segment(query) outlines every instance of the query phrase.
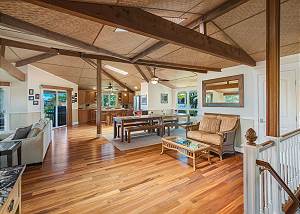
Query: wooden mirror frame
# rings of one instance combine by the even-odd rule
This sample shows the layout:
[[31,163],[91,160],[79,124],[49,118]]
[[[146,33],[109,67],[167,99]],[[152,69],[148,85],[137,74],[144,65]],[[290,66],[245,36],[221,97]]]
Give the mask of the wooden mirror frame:
[[[207,80],[202,81],[202,106],[205,107],[244,107],[244,75],[242,74],[238,75],[237,75],[219,78]],[[206,103],[206,94],[207,84],[222,82],[228,81],[232,81],[234,80],[238,80],[239,98],[239,103]]]

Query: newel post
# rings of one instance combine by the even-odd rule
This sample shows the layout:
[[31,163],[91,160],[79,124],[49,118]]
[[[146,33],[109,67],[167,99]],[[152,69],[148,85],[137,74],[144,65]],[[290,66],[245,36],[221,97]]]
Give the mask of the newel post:
[[244,146],[243,165],[244,169],[243,171],[244,177],[243,175],[244,181],[244,213],[250,214],[254,214],[259,213],[259,203],[260,199],[259,188],[259,171],[257,166],[256,165],[256,161],[258,157],[258,149],[255,142],[257,140],[257,136],[255,131],[251,128],[249,129],[248,129],[245,136],[247,140],[247,144]]

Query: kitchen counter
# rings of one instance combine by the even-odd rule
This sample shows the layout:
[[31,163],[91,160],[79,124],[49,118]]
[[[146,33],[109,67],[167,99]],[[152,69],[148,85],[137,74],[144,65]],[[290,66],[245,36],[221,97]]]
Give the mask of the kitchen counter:
[[[116,116],[126,116],[134,114],[132,109],[103,109],[100,111],[104,113],[102,114],[101,118],[101,121],[105,122],[107,125],[111,125],[112,123],[112,118]],[[97,110],[95,109],[80,109],[78,110],[79,124],[84,124],[90,122],[95,122],[96,120],[96,114]]]
[[[18,206],[21,200],[20,199],[21,195],[15,195],[14,192],[18,190],[19,186],[21,186],[21,179],[20,179],[24,170],[25,170],[25,166],[14,166],[16,167],[12,167],[0,169],[0,212],[1,214],[3,210],[7,208],[12,209],[17,209]],[[11,201],[11,198],[15,199],[14,197],[20,198],[19,199],[19,200],[12,200],[15,202],[11,205],[10,199]],[[13,207],[9,207],[9,205],[11,206]]]

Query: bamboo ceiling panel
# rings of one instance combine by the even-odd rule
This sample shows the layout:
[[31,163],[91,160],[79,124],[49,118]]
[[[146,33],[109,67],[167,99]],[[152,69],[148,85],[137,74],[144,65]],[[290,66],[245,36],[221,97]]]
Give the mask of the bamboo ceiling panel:
[[189,11],[190,13],[203,14],[204,14],[213,9],[217,7],[223,3],[227,1],[225,0],[202,0],[204,1],[200,1],[199,4]]
[[82,68],[71,67],[58,65],[52,64],[47,64],[39,62],[35,62],[37,63],[33,63],[33,65],[42,69],[53,74],[61,76],[72,76],[77,77],[79,78],[81,74]]
[[79,77],[69,76],[67,76],[55,75],[58,76],[63,79],[67,80],[76,84],[80,83],[79,82]]
[[39,61],[40,62],[46,64],[51,64],[64,66],[72,68],[72,67],[77,68],[83,68],[84,64],[84,62],[81,58],[75,57],[66,56],[62,55],[58,55]]
[[163,61],[176,63],[194,65],[199,65],[208,66],[209,64],[221,61],[225,60],[224,59],[207,54],[196,51],[191,49],[185,48],[181,48],[181,49],[177,51],[167,55],[161,58],[160,61]]
[[84,51],[83,49],[74,47],[69,45],[51,40],[47,39],[37,36],[31,34],[25,33],[8,28],[1,26],[0,27],[0,36],[1,38],[5,38],[13,40],[16,40],[21,42],[33,44],[49,47],[65,49],[77,51]]
[[160,77],[161,78],[170,80],[174,80],[182,78],[186,78],[190,77],[195,76],[195,74],[191,72],[178,70],[164,69],[160,69],[162,70],[157,70],[156,72],[156,76]]
[[158,40],[150,38],[149,38],[143,42],[138,46],[136,47],[127,54],[128,57],[132,57],[146,49],[150,47],[158,42]]
[[5,52],[5,58],[8,62],[12,63],[17,61],[21,59],[21,58],[16,55],[10,47],[6,47]]
[[96,37],[102,24],[97,23],[66,14],[58,12],[34,5],[17,0],[2,0],[0,3],[0,12],[7,14],[16,18],[33,24],[52,31],[78,39],[88,43],[92,43]]
[[265,10],[265,0],[251,0],[239,6],[219,17],[214,20],[214,22],[220,26],[223,29],[242,21],[247,19],[255,15],[260,13]]
[[[9,50],[8,49],[13,53],[14,53],[14,57],[12,54],[9,59],[11,62],[15,62],[20,60],[23,59],[38,55],[39,54],[43,53],[41,52],[34,51],[28,50],[27,50],[16,48],[12,48],[10,47],[5,49]],[[8,58],[7,51],[6,52],[5,58],[7,59]]]
[[167,54],[168,54],[177,50],[181,48],[182,47],[177,45],[171,44],[169,44],[149,54],[148,57],[152,58],[153,59],[159,59]]
[[115,32],[115,27],[107,26],[105,26],[96,40],[94,44],[94,45],[120,54],[124,54],[124,55],[129,53],[136,48],[146,41],[149,38],[135,33],[129,32]]

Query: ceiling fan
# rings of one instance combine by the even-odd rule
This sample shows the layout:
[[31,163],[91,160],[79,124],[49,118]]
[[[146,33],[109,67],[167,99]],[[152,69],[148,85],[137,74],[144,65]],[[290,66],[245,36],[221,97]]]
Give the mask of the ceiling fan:
[[114,88],[112,84],[113,83],[109,83],[107,87],[104,88],[105,90],[116,91],[118,90],[118,88]]
[[156,69],[154,66],[153,70],[153,74],[154,72],[153,76],[150,81],[152,84],[156,84],[160,82],[166,82],[171,80],[169,80],[160,78],[156,76]]

